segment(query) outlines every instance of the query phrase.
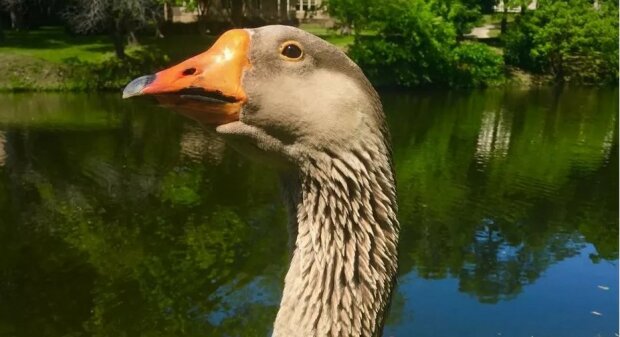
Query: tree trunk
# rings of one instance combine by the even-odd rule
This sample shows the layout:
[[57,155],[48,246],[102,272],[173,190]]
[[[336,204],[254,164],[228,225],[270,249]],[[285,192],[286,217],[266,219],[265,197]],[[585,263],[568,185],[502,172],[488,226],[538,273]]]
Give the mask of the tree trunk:
[[112,37],[115,50],[115,53],[118,58],[122,60],[126,59],[125,46],[125,39],[122,33],[118,32],[114,32]]
[[207,33],[207,23],[210,5],[210,1],[202,0],[198,2],[198,22],[197,22],[200,35],[206,35]]
[[235,27],[242,27],[243,25],[243,0],[232,0],[231,17],[232,22]]
[[287,5],[288,1],[284,0],[280,0],[279,3],[278,13],[279,21],[285,23],[286,23],[289,21],[288,14],[288,10]]
[[173,11],[172,6],[169,1],[164,1],[164,20],[167,22],[173,22]]
[[24,27],[22,27],[22,22],[21,18],[22,14],[16,9],[11,9],[9,15],[10,13],[11,24],[11,28],[14,30],[20,30]]
[[157,20],[156,24],[155,25],[155,38],[164,38],[165,36],[164,37],[162,26],[163,28],[164,24],[161,20]]
[[133,31],[132,31],[127,34],[127,44],[132,46],[139,45],[139,41],[138,41],[137,37]]
[[501,25],[501,34],[504,35],[507,31],[507,20],[508,8],[506,2],[504,2],[503,15],[502,14]]
[[556,57],[554,57],[555,61],[555,65],[556,81],[559,83],[564,83],[565,79],[564,62],[563,57],[561,53],[559,53]]

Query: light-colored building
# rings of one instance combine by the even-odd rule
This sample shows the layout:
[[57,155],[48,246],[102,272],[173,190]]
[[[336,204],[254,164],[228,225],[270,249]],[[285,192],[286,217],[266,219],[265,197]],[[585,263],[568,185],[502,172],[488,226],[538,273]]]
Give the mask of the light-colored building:
[[[290,22],[296,20],[302,21],[321,20],[328,19],[322,0],[244,0],[239,2],[242,4],[242,16],[250,20],[262,20],[266,23]],[[207,8],[199,8],[191,10],[182,6],[165,8],[165,17],[168,21],[184,23],[190,23],[198,21],[200,11],[204,11],[208,20],[219,21],[228,21],[232,16],[233,5],[233,0],[212,0]]]
[[[497,12],[504,12],[504,1],[500,0],[498,4],[494,6],[493,7],[496,13]],[[536,0],[532,0],[526,8],[528,10],[533,10],[537,9],[537,5],[538,1]],[[506,12],[513,13],[519,13],[521,12],[521,8],[520,6],[517,6],[513,7],[509,7]]]
[[329,19],[326,9],[324,5],[323,0],[296,0],[297,3],[295,7],[295,11],[297,19],[302,20],[324,20]]

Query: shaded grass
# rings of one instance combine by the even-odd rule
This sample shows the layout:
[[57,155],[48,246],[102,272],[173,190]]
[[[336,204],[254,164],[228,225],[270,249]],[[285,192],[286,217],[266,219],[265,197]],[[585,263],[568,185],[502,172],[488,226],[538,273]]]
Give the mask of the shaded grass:
[[350,45],[354,43],[354,37],[351,35],[342,35],[338,34],[335,30],[328,28],[320,24],[312,23],[302,24],[298,27],[310,33],[318,36],[336,46],[345,51],[347,50]]
[[[170,35],[163,38],[156,38],[152,36],[139,36],[140,45],[127,47],[128,59],[122,61],[116,58],[111,38],[104,35],[93,35],[87,36],[70,34],[61,27],[44,27],[38,30],[17,32],[6,31],[4,40],[0,41],[0,91],[57,90],[65,91],[115,89],[124,86],[131,78],[147,73],[151,73],[203,52],[208,49],[215,40],[216,36],[190,35]],[[353,36],[338,36],[334,31],[315,25],[309,25],[308,30],[345,50],[353,41]]]
[[[493,24],[499,26],[501,22],[503,15],[503,13],[494,13],[492,14],[486,14],[482,15],[481,23],[482,25],[487,24]],[[509,12],[508,14],[507,12],[507,23],[511,23],[514,22],[517,15],[520,15],[520,13],[513,13]]]
[[[57,63],[64,63],[68,60],[77,60],[83,62],[99,63],[114,55],[114,48],[111,40],[108,36],[102,35],[86,36],[68,34],[62,27],[44,27],[38,30],[14,32],[15,31],[5,31],[5,39],[0,42],[0,54],[22,55]],[[161,38],[139,36],[140,45],[127,47],[129,53],[137,49],[146,49],[167,55],[171,62],[177,62],[207,50],[216,38],[215,36],[197,35],[171,35]],[[339,47],[345,47],[353,42],[353,36],[342,36],[337,34],[332,30],[316,25],[307,25],[304,29],[323,38]]]
[[498,38],[500,36],[501,32],[502,31],[498,28],[494,28],[489,31],[489,37],[492,38]]
[[[0,42],[0,54],[22,55],[57,63],[64,63],[68,60],[86,62],[99,63],[114,55],[114,49],[111,39],[104,35],[85,36],[68,34],[61,27],[43,27],[42,29],[33,31],[23,31],[19,32],[7,31],[4,40]],[[133,51],[147,49],[167,55],[171,61],[178,61],[206,50],[214,41],[214,36],[188,35],[175,35],[163,38],[147,37],[140,37],[140,45],[126,48],[129,55]]]
[[5,38],[0,44],[0,54],[6,54],[27,56],[57,63],[61,63],[68,59],[77,59],[81,61],[97,62],[102,61],[107,53],[113,53],[114,49],[110,39],[105,36],[73,36],[66,33],[62,28],[56,27],[43,27],[42,29],[33,31],[22,31],[18,32],[10,31],[5,31]]
[[[170,35],[163,38],[157,38],[153,36],[139,36],[140,45],[127,47],[128,59],[124,61],[118,60],[115,56],[111,38],[104,35],[93,35],[87,36],[70,34],[60,27],[44,27],[39,30],[15,32],[6,30],[4,40],[0,41],[0,91],[31,90],[86,90],[109,89],[121,87],[130,79],[143,73],[151,73],[207,50],[215,40],[216,36],[190,35]],[[307,25],[308,31],[321,37],[344,50],[353,42],[353,37],[337,35],[335,31],[316,25]]]
[[112,89],[121,87],[134,76],[155,71],[207,50],[214,40],[214,36],[186,35],[177,35],[160,38],[145,36],[140,37],[140,44],[128,47],[126,51],[128,56],[127,60],[119,60],[115,55],[111,38],[104,35],[83,36],[70,34],[60,27],[45,27],[38,30],[17,32],[7,31],[4,39],[0,43],[0,91],[35,90],[83,90]]

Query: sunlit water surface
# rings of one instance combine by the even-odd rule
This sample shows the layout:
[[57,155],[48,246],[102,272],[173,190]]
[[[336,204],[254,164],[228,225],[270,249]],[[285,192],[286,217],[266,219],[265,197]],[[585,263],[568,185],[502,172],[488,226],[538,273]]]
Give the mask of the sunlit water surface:
[[[277,309],[288,258],[286,224],[274,172],[239,156],[197,125],[145,101],[121,101],[119,95],[55,94],[0,94],[0,336],[268,336]],[[386,93],[382,95],[392,134],[398,185],[402,231],[400,246],[400,274],[384,336],[486,336],[563,337],[618,336],[618,89],[534,90],[528,91]]]

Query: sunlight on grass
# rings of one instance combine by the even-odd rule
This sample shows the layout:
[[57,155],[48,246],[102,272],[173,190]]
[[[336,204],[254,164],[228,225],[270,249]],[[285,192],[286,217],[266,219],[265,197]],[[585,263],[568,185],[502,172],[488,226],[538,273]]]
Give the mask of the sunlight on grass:
[[[113,55],[114,49],[111,39],[105,35],[85,36],[68,34],[64,29],[57,27],[45,27],[39,30],[17,32],[7,31],[5,40],[0,45],[0,54],[23,55],[57,63],[63,63],[70,59],[98,63]],[[141,45],[126,48],[128,53],[136,49],[145,48],[153,48],[167,54],[172,61],[178,61],[206,50],[214,40],[213,36],[190,35],[175,35],[161,39],[150,37],[139,37]]]
[[310,23],[306,24],[300,24],[299,28],[304,30],[321,38],[346,51],[349,45],[353,44],[354,38],[352,35],[341,35],[336,31],[332,29],[327,28],[322,25],[314,23]]
[[5,40],[0,45],[0,53],[10,53],[16,55],[22,55],[34,57],[53,62],[59,63],[72,58],[82,61],[101,61],[108,54],[113,52],[113,47],[110,40],[104,36],[87,36],[69,35],[62,28],[54,27],[45,27],[38,30],[17,32],[11,31],[6,32]]
[[[202,53],[210,47],[217,37],[194,34],[167,35],[163,38],[157,38],[151,35],[138,36],[139,44],[127,47],[128,63],[123,63],[116,58],[111,38],[105,35],[74,35],[60,27],[43,27],[36,30],[16,32],[12,31],[5,32],[5,38],[0,44],[0,73],[5,74],[0,80],[0,90],[57,90],[69,88],[73,90],[84,90],[93,86],[109,89],[118,86],[127,81],[126,77],[134,72],[145,71],[155,71],[180,62],[192,56]],[[306,29],[345,51],[353,42],[353,37],[340,35],[335,31],[316,25],[307,25]]]
[[[44,27],[38,30],[17,32],[11,31],[6,32],[5,40],[0,44],[0,54],[23,55],[57,63],[63,63],[70,60],[99,63],[112,56],[114,51],[111,39],[104,35],[86,36],[69,34],[61,27]],[[208,49],[215,39],[215,36],[205,36],[197,35],[171,35],[164,38],[146,37],[139,37],[140,46],[128,47],[127,51],[131,53],[132,49],[150,48],[167,54],[172,62],[178,62],[186,58],[200,53]],[[340,35],[334,31],[316,24],[308,24],[300,27],[318,36],[343,49],[353,42],[353,37]]]

